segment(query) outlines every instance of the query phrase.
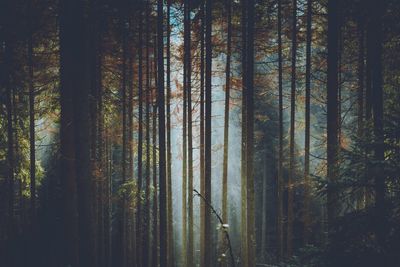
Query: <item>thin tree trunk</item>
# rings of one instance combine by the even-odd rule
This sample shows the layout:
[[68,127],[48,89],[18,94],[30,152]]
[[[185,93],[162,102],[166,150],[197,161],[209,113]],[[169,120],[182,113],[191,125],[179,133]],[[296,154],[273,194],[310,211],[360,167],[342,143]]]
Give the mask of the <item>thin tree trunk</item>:
[[166,211],[167,189],[166,171],[165,138],[165,107],[164,84],[164,62],[163,21],[164,18],[163,13],[163,0],[158,0],[157,5],[157,43],[158,51],[157,55],[158,67],[158,100],[159,136],[158,135],[159,143],[159,187],[160,193],[159,197],[160,221],[160,228],[159,232],[160,236],[160,266],[167,266],[167,215]]
[[247,224],[247,181],[246,177],[247,161],[246,157],[247,155],[246,151],[247,143],[246,135],[247,131],[247,103],[246,99],[247,95],[247,32],[247,0],[242,0],[242,16],[241,20],[242,34],[242,130],[241,159],[241,262],[246,265],[248,261],[248,247]]
[[283,257],[284,246],[283,211],[283,190],[284,186],[283,173],[283,79],[282,56],[282,0],[278,0],[278,82],[279,104],[279,142],[278,165],[278,182],[277,180],[278,188],[278,192],[277,196],[278,206],[277,224],[278,246],[278,252],[279,258]]
[[247,75],[246,82],[246,125],[246,160],[247,196],[247,226],[248,248],[248,267],[255,266],[255,250],[256,246],[255,225],[255,197],[254,186],[253,163],[254,135],[254,60],[254,26],[255,22],[254,19],[255,11],[254,0],[247,0],[248,9],[247,7],[248,22],[247,27],[247,53],[246,60],[247,58],[246,75]]
[[[151,266],[157,267],[159,262],[158,251],[158,197],[157,174],[157,120],[157,107],[156,96],[157,98],[156,90],[152,89],[151,93],[152,109],[152,159],[153,189],[153,197],[152,201],[153,205],[152,229],[152,233],[151,258]],[[156,34],[154,36],[154,70],[154,84],[156,89],[158,85],[157,80],[157,49],[156,45],[157,41]]]
[[171,140],[171,71],[170,66],[171,50],[170,46],[171,46],[170,38],[171,34],[170,15],[171,11],[170,10],[171,2],[172,1],[168,0],[167,7],[167,42],[166,46],[167,52],[166,58],[167,56],[167,72],[166,83],[167,89],[166,106],[167,134],[166,132],[167,138],[167,177],[167,229],[168,227],[167,236],[167,259],[168,267],[174,266],[174,253],[173,246],[174,248],[173,229],[173,218],[172,195],[172,173],[171,169],[172,165]]
[[[358,54],[358,67],[357,71],[358,77],[358,82],[357,117],[358,118],[357,123],[357,135],[360,140],[364,137],[364,98],[365,92],[364,94],[365,66],[365,51],[364,47],[365,33],[364,22],[360,17],[357,24],[358,30],[358,47],[359,45]],[[362,191],[357,200],[357,209],[361,209],[365,208],[366,201],[366,188],[364,185]]]
[[185,12],[186,40],[185,50],[186,62],[186,84],[185,89],[187,92],[187,115],[188,123],[187,127],[188,149],[188,195],[188,239],[187,266],[193,266],[193,234],[194,236],[193,227],[193,149],[192,126],[192,108],[191,75],[192,70],[191,67],[191,29],[190,22],[191,24],[190,13],[191,8],[190,5],[190,0],[185,0]]
[[181,261],[183,266],[187,266],[187,244],[188,246],[187,239],[187,183],[187,87],[187,71],[188,65],[186,53],[187,47],[187,30],[186,13],[187,5],[185,0],[184,9],[184,42],[183,77],[183,103],[182,126],[182,182],[182,243],[182,250]]
[[295,162],[295,120],[296,98],[296,67],[297,45],[297,0],[293,0],[292,3],[292,44],[291,67],[291,88],[290,123],[290,155],[288,183],[288,197],[287,232],[287,256],[290,257],[293,251],[293,224],[294,216],[293,207],[294,195],[293,188],[294,190]]
[[143,62],[143,49],[142,30],[143,32],[142,14],[143,10],[139,10],[139,37],[138,35],[139,42],[138,47],[139,51],[138,58],[138,118],[138,164],[138,170],[137,197],[136,201],[137,205],[136,236],[137,260],[137,265],[142,267],[142,263],[139,255],[142,255],[143,237],[142,211],[141,194],[143,178],[142,177],[142,168],[143,146],[143,83],[143,72],[142,68]]
[[[224,116],[224,139],[223,162],[222,191],[222,219],[225,224],[228,224],[228,160],[229,138],[229,121],[230,99],[230,91],[231,83],[230,85],[231,73],[231,54],[232,24],[232,14],[231,1],[227,0],[225,3],[227,14],[227,45],[226,56],[225,79],[225,93]],[[227,249],[227,244],[224,232],[220,235],[221,243],[221,253],[225,253]],[[227,262],[222,261],[223,266],[225,266]]]
[[[143,259],[143,266],[149,266],[149,247],[151,240],[151,227],[149,227],[150,223],[150,189],[151,181],[150,166],[151,162],[150,151],[150,89],[151,91],[150,84],[150,64],[151,66],[150,57],[150,30],[147,30],[145,34],[145,40],[146,52],[145,57],[146,73],[146,78],[145,105],[145,115],[146,119],[145,126],[145,133],[146,155],[145,176],[146,180],[145,191],[145,202],[144,225],[145,229],[144,230]],[[147,0],[145,6],[146,17],[145,19],[147,27],[151,26],[150,25],[150,2],[151,1]]]
[[[127,178],[127,115],[127,89],[127,60],[128,56],[127,52],[128,46],[127,40],[128,36],[128,32],[125,25],[127,22],[124,14],[121,23],[122,31],[122,86],[121,90],[122,100],[121,106],[122,104],[122,185],[126,184]],[[124,192],[122,195],[122,202],[120,223],[120,227],[119,232],[120,236],[121,248],[120,246],[121,258],[120,259],[123,267],[127,266],[127,240],[128,236],[127,231],[127,206],[127,202],[126,195]]]
[[230,78],[231,66],[231,44],[232,34],[231,11],[231,1],[227,0],[225,4],[226,4],[227,14],[227,47],[226,56],[225,79],[225,95],[224,118],[224,138],[223,171],[222,186],[223,184],[222,197],[222,218],[224,223],[228,223],[227,205],[228,191],[227,193],[228,177],[228,159],[229,137],[229,120],[230,98]]
[[[204,97],[205,98],[204,84],[205,72],[204,74],[205,66],[204,58],[205,46],[204,34],[205,32],[205,2],[206,1],[202,0],[200,8],[199,15],[201,19],[200,32],[200,191],[202,195],[205,195],[205,157],[205,146],[204,142],[205,140],[204,136],[205,124]],[[205,203],[201,201],[200,206],[200,266],[204,266],[205,256],[205,223]]]
[[310,210],[310,179],[309,175],[310,171],[310,104],[311,82],[311,53],[312,31],[312,0],[307,0],[307,25],[306,48],[306,66],[305,103],[305,145],[304,174],[304,210],[303,219],[304,225],[303,242],[304,246],[308,244],[311,232],[310,225],[311,227]]
[[[205,11],[205,143],[204,156],[205,162],[204,166],[205,170],[204,193],[205,198],[208,203],[212,203],[211,194],[211,180],[212,170],[211,135],[212,93],[212,42],[211,38],[212,34],[212,0],[206,0],[205,5],[206,6]],[[210,207],[206,206],[205,209],[204,219],[205,223],[204,228],[204,241],[205,245],[204,258],[204,266],[212,266],[212,256],[213,248],[212,244],[211,219],[211,211]]]

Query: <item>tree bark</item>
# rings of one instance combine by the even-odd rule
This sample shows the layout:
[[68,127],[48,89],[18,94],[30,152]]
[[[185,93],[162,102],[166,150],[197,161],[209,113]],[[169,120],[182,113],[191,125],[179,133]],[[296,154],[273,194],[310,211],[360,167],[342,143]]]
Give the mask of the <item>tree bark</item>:
[[312,0],[307,0],[307,25],[306,48],[306,68],[305,101],[305,145],[304,174],[304,208],[303,221],[304,225],[303,242],[304,246],[308,244],[311,232],[310,205],[310,179],[309,175],[310,169],[310,105],[311,83],[311,53],[312,31]]
[[[211,194],[211,178],[212,172],[211,133],[212,97],[212,42],[211,38],[212,34],[212,0],[206,0],[205,3],[205,137],[204,162],[205,174],[204,188],[205,198],[208,203],[212,203]],[[212,244],[211,219],[211,211],[210,207],[206,206],[205,209],[204,241],[205,245],[204,258],[204,266],[212,266],[212,254],[213,248]]]
[[157,56],[158,66],[158,109],[159,127],[158,125],[159,133],[159,183],[160,193],[159,197],[160,219],[160,266],[167,266],[167,216],[166,212],[167,188],[166,179],[165,136],[165,118],[164,73],[164,58],[163,23],[164,16],[163,15],[163,0],[158,0],[157,9],[157,42],[158,52]]
[[294,190],[295,167],[295,121],[296,99],[296,68],[297,46],[297,0],[292,0],[292,39],[291,72],[291,94],[290,117],[290,155],[288,183],[288,200],[287,223],[287,256],[291,257],[293,250],[293,226],[294,216],[293,209],[294,195],[293,188]]
[[337,198],[337,193],[334,185],[337,179],[338,169],[338,52],[339,23],[338,20],[338,3],[334,0],[328,0],[328,73],[327,96],[327,175],[328,179],[327,198],[327,211],[328,231],[330,232],[332,223],[338,215]]
[[283,216],[283,191],[284,187],[283,172],[283,79],[282,56],[282,0],[278,0],[278,78],[279,110],[279,141],[278,164],[278,182],[277,180],[278,188],[277,200],[278,202],[277,227],[278,243],[278,252],[279,258],[283,258],[284,242],[284,232],[283,225],[284,227]]

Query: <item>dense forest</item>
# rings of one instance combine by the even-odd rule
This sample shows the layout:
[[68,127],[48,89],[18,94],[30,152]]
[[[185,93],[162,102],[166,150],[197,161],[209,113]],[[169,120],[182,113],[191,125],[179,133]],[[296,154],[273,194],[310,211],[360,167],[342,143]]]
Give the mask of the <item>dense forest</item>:
[[0,0],[0,267],[61,267],[234,266],[397,267],[400,263],[400,0]]

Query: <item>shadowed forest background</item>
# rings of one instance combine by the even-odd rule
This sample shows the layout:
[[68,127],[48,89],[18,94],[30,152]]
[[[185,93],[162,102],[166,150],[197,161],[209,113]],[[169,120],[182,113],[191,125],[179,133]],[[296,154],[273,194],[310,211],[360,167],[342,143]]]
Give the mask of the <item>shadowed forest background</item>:
[[391,0],[24,0],[0,0],[0,267],[78,267],[267,266],[400,267],[400,1]]

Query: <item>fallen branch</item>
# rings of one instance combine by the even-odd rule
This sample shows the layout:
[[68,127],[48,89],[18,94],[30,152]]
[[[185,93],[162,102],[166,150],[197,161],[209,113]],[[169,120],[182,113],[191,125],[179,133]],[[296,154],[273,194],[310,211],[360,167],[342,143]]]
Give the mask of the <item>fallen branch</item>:
[[[206,198],[195,189],[192,190],[195,192],[195,196],[199,196],[211,210],[214,215],[216,216],[220,223],[223,228],[225,224],[221,217],[214,208],[206,199]],[[234,267],[235,267],[235,261],[232,247],[229,234],[227,229],[224,229],[225,237],[228,243],[228,248],[229,248],[232,265]]]

